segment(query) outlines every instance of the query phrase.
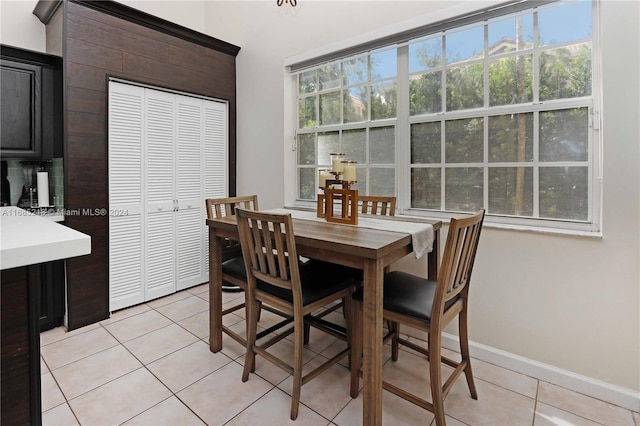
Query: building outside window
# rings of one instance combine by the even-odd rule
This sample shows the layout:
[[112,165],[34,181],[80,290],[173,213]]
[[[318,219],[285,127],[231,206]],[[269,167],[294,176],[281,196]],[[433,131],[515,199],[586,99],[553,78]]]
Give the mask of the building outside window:
[[318,169],[330,167],[329,152],[344,152],[348,159],[357,160],[357,190],[370,195],[397,195],[400,209],[405,213],[435,216],[484,209],[494,223],[588,231],[599,231],[600,155],[596,54],[596,4],[589,1],[559,1],[490,18],[419,35],[409,40],[295,71],[297,83],[297,200],[314,201],[318,190]]

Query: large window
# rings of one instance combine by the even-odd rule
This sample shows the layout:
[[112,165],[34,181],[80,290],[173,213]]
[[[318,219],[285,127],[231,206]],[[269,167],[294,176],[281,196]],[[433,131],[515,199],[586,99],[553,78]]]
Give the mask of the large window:
[[400,209],[414,213],[471,212],[483,207],[494,221],[579,229],[597,230],[599,190],[597,183],[599,143],[594,118],[598,93],[594,93],[594,6],[591,1],[561,1],[426,34],[403,43],[307,68],[297,73],[298,90],[297,171],[299,200],[314,200],[316,196],[318,169],[329,165],[329,153],[339,151],[358,161],[357,188],[364,193],[379,195],[397,195]]

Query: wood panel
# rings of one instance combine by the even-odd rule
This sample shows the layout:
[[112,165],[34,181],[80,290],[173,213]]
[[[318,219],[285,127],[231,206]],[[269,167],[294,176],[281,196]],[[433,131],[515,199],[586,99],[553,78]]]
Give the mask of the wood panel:
[[73,100],[73,102],[70,106],[69,112],[75,112],[98,111],[102,109],[106,101],[106,96],[104,91],[100,91],[70,86],[67,89],[67,96]]
[[[65,45],[65,209],[108,209],[106,95],[108,78],[112,76],[161,87],[227,100],[229,104],[229,193],[235,194],[236,121],[235,56],[240,48],[136,11],[114,2],[74,1],[63,2],[66,28]],[[68,217],[67,225],[92,236],[92,254],[68,262],[68,325],[70,330],[101,320],[108,316],[108,218],[82,215]]]
[[1,369],[0,374],[2,391],[0,395],[1,404],[0,423],[10,425],[41,424],[39,337],[38,284],[40,279],[37,266],[7,269],[1,272],[1,319],[0,323],[1,347]]

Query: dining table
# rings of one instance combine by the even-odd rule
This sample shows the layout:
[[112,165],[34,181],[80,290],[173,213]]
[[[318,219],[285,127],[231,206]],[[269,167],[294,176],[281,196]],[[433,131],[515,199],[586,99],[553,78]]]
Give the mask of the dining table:
[[[368,217],[383,221],[383,229],[374,229],[361,224],[351,225],[300,218],[295,209],[291,209],[297,250],[299,255],[363,270],[363,288],[364,292],[363,311],[363,425],[382,425],[383,311],[383,281],[385,268],[400,259],[414,252],[413,234],[393,228],[402,228],[402,224],[409,221],[433,226],[432,244],[427,255],[428,279],[437,280],[438,269],[441,221],[407,216],[386,217],[361,214],[362,222]],[[226,239],[239,240],[235,215],[214,219],[206,219],[209,235],[210,351],[215,352],[222,350],[222,252]]]

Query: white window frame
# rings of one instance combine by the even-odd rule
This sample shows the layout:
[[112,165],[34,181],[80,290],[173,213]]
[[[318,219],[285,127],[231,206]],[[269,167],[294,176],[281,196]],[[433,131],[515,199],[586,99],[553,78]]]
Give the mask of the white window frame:
[[[565,107],[588,106],[589,132],[588,148],[589,190],[588,220],[584,222],[569,220],[517,217],[488,214],[485,219],[487,226],[506,229],[601,237],[602,191],[603,175],[601,120],[601,77],[598,0],[593,0],[592,5],[593,26],[592,35],[592,99],[586,103],[584,98],[541,102],[534,98],[534,106],[522,107],[523,112],[547,110],[550,105],[558,108]],[[296,141],[297,117],[297,74],[290,72],[292,65],[324,56],[332,52],[365,43],[366,39],[359,38],[285,59],[285,113],[287,128],[292,129],[291,133],[287,132],[292,141],[291,150],[285,150],[285,204],[314,209],[315,202],[297,199],[298,185]],[[397,119],[389,120],[396,123],[396,187],[398,202],[397,214],[403,214],[441,219],[446,222],[449,218],[465,216],[460,212],[414,209],[409,207],[411,202],[410,172],[410,124],[424,121],[425,116],[409,116],[405,102],[398,102]],[[465,4],[443,10],[437,14],[422,18],[419,22],[423,26],[430,21],[434,22],[464,14],[473,13],[474,8],[497,2],[465,2]],[[404,93],[408,95],[408,62],[408,43],[399,44],[397,85],[398,99]],[[489,114],[485,107],[479,115],[477,110],[456,111],[447,113],[447,119],[497,115],[502,109],[493,106]],[[391,35],[396,32],[417,27],[418,20],[412,20],[401,26],[381,30],[378,35],[371,35],[369,41]],[[484,173],[484,201],[487,202],[488,174]],[[368,121],[363,127],[377,126],[388,119],[374,122]],[[487,56],[483,61],[489,63],[504,55]],[[537,11],[556,6],[552,4],[538,7]],[[530,161],[526,166],[536,167],[539,163]],[[488,170],[492,163],[485,162],[484,169]],[[537,193],[537,182],[534,177],[534,192]],[[559,44],[548,47],[553,49],[563,46]],[[514,110],[512,106],[506,106],[511,114]],[[325,132],[325,127],[313,129]],[[534,63],[533,73],[539,72]],[[559,161],[552,166],[563,166]],[[484,91],[490,90],[485,83]],[[539,131],[534,123],[534,132]],[[446,63],[439,68],[446,69]],[[434,115],[442,117],[441,112]],[[487,22],[501,19],[498,17]]]

